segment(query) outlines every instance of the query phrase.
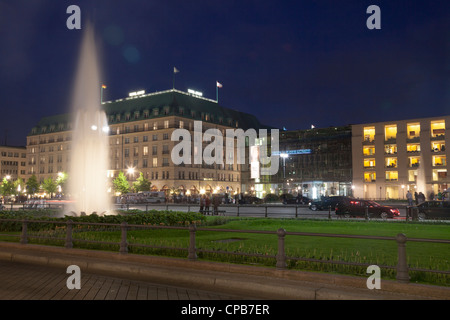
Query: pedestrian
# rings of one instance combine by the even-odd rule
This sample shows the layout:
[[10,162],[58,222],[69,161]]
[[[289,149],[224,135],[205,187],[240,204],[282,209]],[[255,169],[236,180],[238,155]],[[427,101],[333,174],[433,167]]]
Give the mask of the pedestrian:
[[440,191],[439,189],[438,191],[437,198],[438,200],[442,200],[443,196],[441,192]]
[[429,201],[434,200],[435,196],[434,192],[432,190],[429,195],[429,200],[431,200]]
[[411,206],[413,205],[413,198],[411,193],[408,189],[406,196],[408,201],[408,205]]
[[416,190],[414,194],[415,204],[418,205],[419,197],[418,193],[417,192]]
[[208,214],[209,214],[210,206],[211,202],[209,196],[206,196],[205,203],[205,210],[207,213]]
[[425,195],[421,192],[419,192],[418,199],[419,203],[425,202]]
[[214,215],[218,215],[218,209],[219,205],[221,202],[220,198],[218,197],[220,196],[216,196],[214,197],[213,198],[213,213]]
[[205,196],[203,195],[204,196],[200,196],[200,201],[199,199],[200,205],[200,213],[204,213],[205,200]]

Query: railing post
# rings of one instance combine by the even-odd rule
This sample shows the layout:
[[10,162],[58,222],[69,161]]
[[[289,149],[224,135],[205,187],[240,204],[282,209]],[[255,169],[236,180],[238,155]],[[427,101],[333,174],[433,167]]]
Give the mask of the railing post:
[[268,214],[267,210],[268,212],[267,203],[265,206],[265,216],[267,219]]
[[121,239],[120,248],[119,252],[123,254],[129,253],[128,252],[127,233],[128,225],[125,221],[121,223]]
[[412,221],[417,221],[418,219],[418,208],[416,207],[412,209]]
[[285,229],[281,228],[277,230],[278,240],[278,251],[276,257],[276,268],[281,270],[286,269],[287,265],[286,263],[286,259],[284,241],[286,233]]
[[397,235],[396,239],[398,246],[398,254],[397,273],[396,277],[397,281],[404,283],[408,283],[410,279],[408,271],[406,252],[406,243],[407,239],[405,235],[401,233]]
[[67,226],[66,231],[66,236],[65,247],[69,249],[73,248],[73,240],[72,235],[73,225],[73,221],[71,220],[69,220],[66,222]]
[[188,259],[191,260],[195,260],[197,259],[196,248],[196,242],[195,238],[196,230],[196,225],[194,224],[190,224],[189,227],[190,238],[189,242],[188,255]]
[[28,223],[27,219],[24,219],[22,222],[22,231],[20,243],[22,244],[26,244],[28,243],[27,232],[27,223]]
[[237,205],[237,215],[239,218],[239,202]]
[[365,219],[366,221],[369,220],[369,209],[368,211],[369,207],[367,205],[365,208]]
[[296,205],[295,208],[295,218],[298,218],[298,205]]
[[331,205],[329,205],[328,218],[330,221],[331,219]]

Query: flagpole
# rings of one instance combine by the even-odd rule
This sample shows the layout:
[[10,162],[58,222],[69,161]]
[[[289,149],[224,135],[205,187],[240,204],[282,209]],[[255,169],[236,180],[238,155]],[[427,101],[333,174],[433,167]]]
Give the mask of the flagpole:
[[102,84],[101,87],[101,105],[103,102],[103,91],[105,87],[106,89],[106,86]]
[[216,98],[217,104],[219,100],[218,99],[218,87],[216,82]]

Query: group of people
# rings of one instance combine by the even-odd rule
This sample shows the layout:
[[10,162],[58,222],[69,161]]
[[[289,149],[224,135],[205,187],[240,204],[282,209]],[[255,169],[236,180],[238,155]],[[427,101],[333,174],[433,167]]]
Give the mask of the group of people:
[[218,208],[221,202],[221,198],[218,196],[213,196],[212,198],[212,202],[208,195],[202,195],[200,198],[200,212],[204,214],[210,214],[210,210],[211,202],[213,206],[213,210],[212,214],[217,214],[218,212]]
[[[408,201],[408,205],[411,206],[415,203],[415,205],[417,205],[421,203],[426,201],[425,196],[422,192],[420,192],[418,194],[417,190],[414,194],[414,202],[412,193],[408,190],[407,194],[406,196]],[[436,196],[432,190],[428,196],[428,200],[445,200],[445,194],[441,192],[439,190],[437,195]]]

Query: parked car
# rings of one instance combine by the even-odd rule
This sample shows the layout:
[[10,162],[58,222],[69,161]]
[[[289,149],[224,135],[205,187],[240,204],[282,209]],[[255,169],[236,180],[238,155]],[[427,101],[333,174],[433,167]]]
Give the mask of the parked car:
[[260,204],[264,202],[263,199],[261,199],[255,196],[246,196],[241,203],[244,204]]
[[344,201],[338,202],[335,208],[335,213],[339,215],[343,215],[345,217],[364,217],[366,213],[366,207],[367,209],[369,218],[381,218],[383,219],[396,217],[400,215],[399,209],[391,206],[382,205],[374,201],[369,200],[353,199],[344,199]]
[[294,196],[288,197],[290,196],[286,196],[281,198],[283,204],[307,204],[311,201],[309,198],[302,196]]
[[334,210],[337,203],[341,201],[343,201],[343,199],[351,199],[350,197],[344,196],[331,196],[327,197],[323,197],[319,200],[309,202],[309,209],[314,210],[312,211],[323,210],[327,210],[331,207],[332,210]]
[[426,201],[415,206],[414,207],[418,208],[418,220],[431,219],[433,218],[438,219],[450,219],[450,201],[431,200],[433,201]]

